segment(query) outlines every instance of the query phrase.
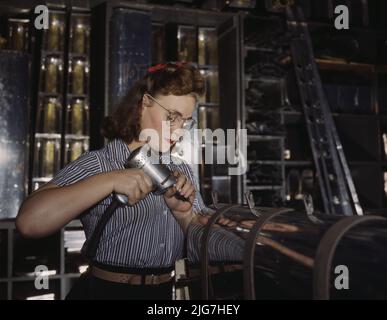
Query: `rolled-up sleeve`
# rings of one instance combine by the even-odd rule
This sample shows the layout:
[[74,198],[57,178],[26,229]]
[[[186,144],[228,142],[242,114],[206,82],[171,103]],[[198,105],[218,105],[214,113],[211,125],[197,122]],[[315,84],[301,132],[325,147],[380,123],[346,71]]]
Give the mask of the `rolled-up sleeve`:
[[75,161],[71,162],[55,174],[53,178],[50,182],[59,186],[64,186],[72,184],[91,176],[96,174],[101,173],[101,165],[99,160],[95,152],[91,151],[83,154],[77,159]]

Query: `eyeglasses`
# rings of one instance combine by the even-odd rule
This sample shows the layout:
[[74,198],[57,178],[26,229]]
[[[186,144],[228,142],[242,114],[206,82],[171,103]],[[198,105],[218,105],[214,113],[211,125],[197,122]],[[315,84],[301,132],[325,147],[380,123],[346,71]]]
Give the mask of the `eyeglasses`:
[[193,128],[196,123],[196,122],[192,117],[188,118],[183,118],[178,112],[169,110],[169,109],[165,107],[157,101],[154,97],[149,94],[144,94],[147,96],[166,111],[168,112],[167,119],[167,121],[170,121],[171,125],[176,126],[182,127],[184,129],[189,130]]

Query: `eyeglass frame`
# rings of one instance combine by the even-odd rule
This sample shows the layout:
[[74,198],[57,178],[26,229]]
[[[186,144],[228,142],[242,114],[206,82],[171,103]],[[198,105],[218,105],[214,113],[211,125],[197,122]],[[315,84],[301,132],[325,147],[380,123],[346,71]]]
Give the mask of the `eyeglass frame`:
[[[161,107],[166,111],[168,112],[168,117],[173,119],[173,114],[178,114],[174,116],[177,117],[173,120],[167,120],[170,121],[171,125],[174,125],[178,118],[180,118],[180,121],[178,122],[182,123],[182,128],[188,130],[192,129],[197,122],[196,120],[191,117],[189,118],[183,118],[178,111],[174,110],[173,111],[165,107],[150,94],[148,93],[143,94],[149,97],[149,98]],[[186,121],[190,121],[191,125],[187,127],[186,123],[188,122]]]

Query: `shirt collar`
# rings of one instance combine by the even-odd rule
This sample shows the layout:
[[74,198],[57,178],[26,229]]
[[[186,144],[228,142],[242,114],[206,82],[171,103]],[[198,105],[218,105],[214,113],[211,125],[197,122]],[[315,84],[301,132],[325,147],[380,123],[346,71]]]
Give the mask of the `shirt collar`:
[[124,163],[125,163],[127,159],[131,153],[131,151],[127,144],[121,139],[117,138],[118,139],[114,139],[108,143],[106,147],[108,156],[110,159]]

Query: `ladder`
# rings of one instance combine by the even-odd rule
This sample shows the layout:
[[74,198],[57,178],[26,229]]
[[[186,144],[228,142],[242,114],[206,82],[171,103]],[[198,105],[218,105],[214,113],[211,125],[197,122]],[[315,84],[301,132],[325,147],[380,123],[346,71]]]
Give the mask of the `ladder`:
[[288,29],[291,37],[290,48],[294,66],[308,133],[319,183],[324,210],[328,214],[344,215],[348,216],[353,215],[363,215],[363,211],[358,199],[356,191],[335,125],[327,100],[324,93],[320,77],[315,60],[310,36],[306,20],[300,7],[295,6],[293,7],[287,7],[286,12]]

